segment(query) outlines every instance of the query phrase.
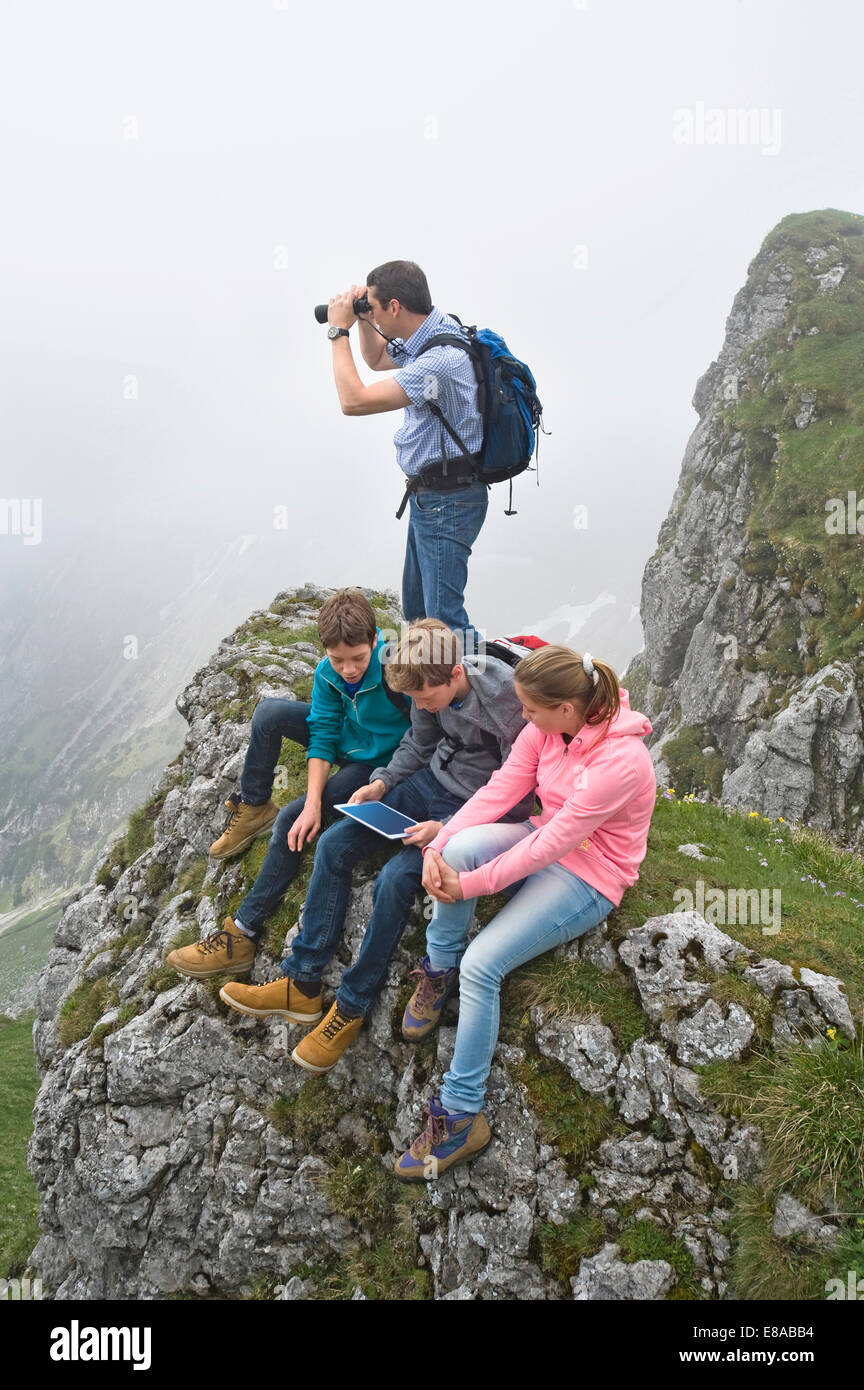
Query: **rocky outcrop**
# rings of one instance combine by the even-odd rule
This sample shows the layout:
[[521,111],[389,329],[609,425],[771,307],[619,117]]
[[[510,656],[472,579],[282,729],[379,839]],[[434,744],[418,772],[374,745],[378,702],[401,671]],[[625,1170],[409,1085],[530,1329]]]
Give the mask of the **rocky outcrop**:
[[[661,779],[691,776],[728,804],[810,824],[860,844],[864,830],[864,742],[861,711],[864,677],[861,655],[861,541],[826,536],[826,504],[843,485],[844,430],[853,428],[861,370],[846,384],[835,362],[853,346],[864,322],[864,219],[834,212],[787,218],[768,236],[732,306],[720,355],[699,380],[692,402],[700,418],[687,444],[676,492],[643,577],[641,613],[646,645],[624,676],[633,704],[647,712],[655,728],[651,748]],[[827,429],[823,448],[800,454],[802,431]],[[695,747],[683,754],[679,736],[686,734]]]
[[[181,759],[165,776],[152,845],[107,883],[89,885],[65,910],[40,987],[34,1038],[42,1076],[28,1161],[42,1198],[42,1232],[31,1265],[55,1299],[210,1297],[430,1296],[439,1299],[662,1299],[676,1292],[686,1264],[691,1297],[730,1297],[729,1180],[756,1177],[763,1159],[759,1130],[714,1108],[702,1092],[696,1064],[747,1056],[757,1024],[767,1045],[781,1048],[833,1026],[854,1035],[840,981],[759,956],[692,911],[653,917],[615,943],[604,923],[561,952],[635,991],[644,1013],[644,1034],[625,1046],[603,1018],[562,1015],[536,1003],[520,1046],[504,1037],[495,1054],[487,1107],[495,1138],[480,1158],[419,1191],[395,1183],[391,1162],[417,1131],[423,1102],[438,1084],[454,1047],[454,1004],[434,1037],[414,1048],[402,1042],[398,1027],[409,974],[422,944],[422,903],[395,957],[385,989],[358,1040],[331,1074],[312,1079],[289,1060],[297,1029],[238,1015],[218,1001],[217,987],[179,978],[161,962],[180,930],[203,935],[217,927],[240,883],[241,865],[208,863],[204,856],[222,818],[221,799],[235,786],[247,738],[249,706],[263,694],[289,695],[312,669],[316,649],[300,635],[327,591],[310,588],[285,596],[224,643],[177,700],[189,727]],[[575,1162],[549,1135],[534,1080],[550,1070],[574,1105],[593,1105],[603,1121],[594,1145]],[[371,905],[372,876],[357,873],[342,949],[325,977],[331,989],[359,944]],[[556,1236],[581,1222],[595,1229],[595,1240],[574,1274],[564,1278],[550,1255]],[[669,1258],[631,1259],[625,1231],[633,1217],[662,1233]],[[297,927],[257,956],[252,981],[273,977]],[[732,977],[761,1007],[729,1002],[713,986]]]

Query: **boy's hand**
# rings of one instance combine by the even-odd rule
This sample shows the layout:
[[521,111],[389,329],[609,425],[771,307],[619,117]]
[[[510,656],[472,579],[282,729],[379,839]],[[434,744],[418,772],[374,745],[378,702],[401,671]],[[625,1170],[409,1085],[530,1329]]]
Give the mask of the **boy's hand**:
[[321,827],[321,806],[307,804],[288,830],[287,841],[288,847],[292,850],[300,850],[307,843],[314,839]]
[[356,804],[371,801],[381,801],[387,789],[385,784],[381,779],[377,779],[373,782],[362,786],[349,797],[347,804]]
[[432,842],[442,827],[442,821],[428,820],[419,823],[408,831],[403,837],[404,842],[409,845],[413,845],[421,849]]

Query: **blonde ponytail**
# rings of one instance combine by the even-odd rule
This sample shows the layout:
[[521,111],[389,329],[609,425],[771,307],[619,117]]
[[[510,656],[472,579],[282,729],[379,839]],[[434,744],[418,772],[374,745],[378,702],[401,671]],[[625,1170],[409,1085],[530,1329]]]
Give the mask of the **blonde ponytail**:
[[553,708],[564,702],[573,703],[583,716],[587,725],[610,724],[620,710],[619,683],[616,672],[605,662],[593,659],[589,653],[580,654],[563,645],[548,645],[533,652],[518,663],[513,676],[531,700],[544,707]]

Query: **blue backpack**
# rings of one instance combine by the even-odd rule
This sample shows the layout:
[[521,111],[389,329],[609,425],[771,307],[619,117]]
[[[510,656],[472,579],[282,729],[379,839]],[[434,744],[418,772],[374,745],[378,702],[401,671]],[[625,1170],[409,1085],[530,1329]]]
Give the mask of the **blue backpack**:
[[471,358],[478,385],[478,406],[483,422],[483,440],[479,454],[471,454],[436,402],[431,400],[426,403],[465,455],[476,466],[479,478],[488,483],[510,480],[510,507],[504,513],[512,516],[512,479],[531,466],[531,459],[536,450],[539,464],[539,429],[546,433],[542,426],[542,406],[536,392],[536,380],[527,365],[511,354],[504,339],[492,330],[462,325],[457,315],[451,314],[467,336],[467,340],[455,334],[442,333],[434,336],[422,347],[418,356],[436,346],[453,346],[467,352]]

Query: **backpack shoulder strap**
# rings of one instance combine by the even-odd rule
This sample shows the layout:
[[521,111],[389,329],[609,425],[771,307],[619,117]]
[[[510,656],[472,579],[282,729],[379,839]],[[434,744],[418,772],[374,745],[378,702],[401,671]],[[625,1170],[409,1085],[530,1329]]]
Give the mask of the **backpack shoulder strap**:
[[410,703],[407,698],[403,693],[392,690],[387,683],[386,678],[382,671],[382,682],[386,696],[392,705],[403,715],[410,719]]
[[[466,352],[472,360],[479,391],[483,389],[484,380],[482,369],[479,365],[475,342],[470,336],[467,340],[453,333],[443,333],[432,336],[415,355],[418,357],[431,348],[438,346],[454,346]],[[464,456],[473,462],[477,456],[469,451],[461,438],[445,418],[438,403],[430,400],[425,402],[459,448]],[[478,406],[481,399],[478,393]],[[482,405],[479,412],[483,415]]]
[[418,357],[435,346],[453,346],[459,348],[473,356],[472,346],[471,342],[455,334],[449,333],[442,333],[433,336],[426,342],[416,355]]

